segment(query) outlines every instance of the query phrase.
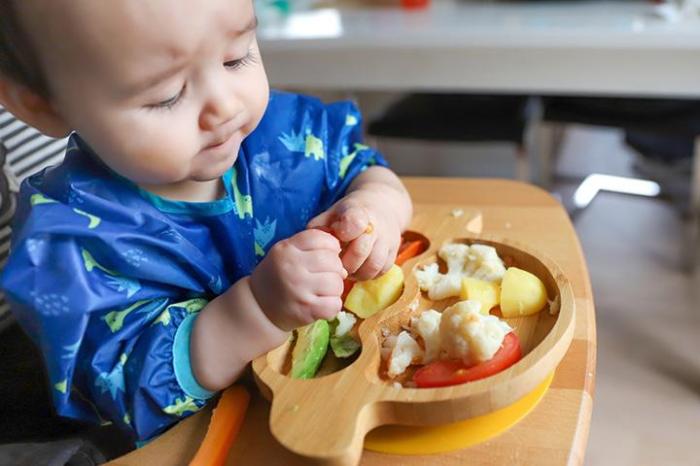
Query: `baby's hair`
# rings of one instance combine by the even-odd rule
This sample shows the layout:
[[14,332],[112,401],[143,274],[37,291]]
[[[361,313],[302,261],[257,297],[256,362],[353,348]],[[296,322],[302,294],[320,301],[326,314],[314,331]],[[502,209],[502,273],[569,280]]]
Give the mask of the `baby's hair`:
[[15,4],[16,0],[0,0],[0,76],[10,79],[43,97],[48,97],[49,89],[28,35],[24,32],[17,13]]

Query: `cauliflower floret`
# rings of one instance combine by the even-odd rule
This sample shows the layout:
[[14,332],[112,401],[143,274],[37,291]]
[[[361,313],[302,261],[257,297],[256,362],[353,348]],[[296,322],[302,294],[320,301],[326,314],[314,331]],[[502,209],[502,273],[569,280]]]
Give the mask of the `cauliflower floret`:
[[441,247],[438,253],[439,257],[443,259],[447,265],[448,270],[448,274],[461,274],[467,261],[470,248],[467,244],[452,243],[450,244],[446,244]]
[[420,269],[415,270],[414,274],[416,278],[418,285],[422,291],[428,291],[432,287],[434,282],[439,274],[439,267],[437,263],[432,263]]
[[406,331],[402,331],[395,337],[388,337],[384,342],[382,350],[382,355],[386,360],[388,353],[388,376],[393,378],[403,373],[410,364],[422,362],[423,356],[423,351],[413,337]]
[[411,330],[422,338],[425,348],[422,363],[426,364],[433,361],[438,358],[441,346],[440,341],[440,322],[442,314],[433,309],[422,312],[418,317],[411,318]]
[[338,324],[335,330],[334,337],[342,337],[346,335],[353,327],[357,320],[354,314],[347,312],[343,311],[339,311],[336,317],[338,321]]
[[444,299],[451,296],[459,296],[461,289],[461,275],[451,274],[446,275],[439,273],[439,267],[437,263],[433,263],[426,266],[421,269],[417,269],[414,273],[419,287],[422,291],[428,291],[428,297],[432,300],[437,300]]
[[465,266],[464,275],[487,281],[501,281],[506,270],[505,265],[499,257],[494,247],[480,244],[473,244],[469,249],[469,258]]
[[462,279],[461,275],[451,274],[438,274],[432,285],[428,291],[428,297],[433,301],[445,299],[446,298],[460,295],[462,287]]
[[463,244],[454,243],[441,246],[438,254],[447,264],[448,274],[440,274],[438,263],[432,263],[414,272],[421,291],[428,291],[428,297],[432,300],[439,300],[460,295],[462,287],[462,277],[472,277],[486,281],[501,281],[505,271],[505,267],[494,247],[476,244],[470,246]]
[[491,359],[501,346],[506,335],[512,330],[507,323],[492,315],[483,315],[479,312],[481,305],[478,301],[466,300],[449,307],[443,311],[440,327],[440,336],[443,348],[451,358],[459,358],[468,364],[480,363]]

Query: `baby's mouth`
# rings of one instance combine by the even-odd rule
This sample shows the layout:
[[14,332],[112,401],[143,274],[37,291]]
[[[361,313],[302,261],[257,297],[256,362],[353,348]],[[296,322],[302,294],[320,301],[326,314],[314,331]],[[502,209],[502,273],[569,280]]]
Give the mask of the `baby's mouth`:
[[205,149],[203,150],[214,149],[221,146],[222,146],[226,143],[232,138],[235,133],[236,132],[232,132],[228,134],[227,134],[225,138],[219,138],[217,139],[212,143],[203,148]]

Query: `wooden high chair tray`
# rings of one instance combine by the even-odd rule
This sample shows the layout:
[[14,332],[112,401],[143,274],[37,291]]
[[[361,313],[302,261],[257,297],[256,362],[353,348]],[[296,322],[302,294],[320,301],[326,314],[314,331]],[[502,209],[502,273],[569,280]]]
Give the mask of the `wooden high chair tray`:
[[[432,241],[430,253],[438,248],[437,240],[484,238],[518,248],[542,260],[550,271],[559,269],[564,279],[559,290],[564,301],[570,300],[572,325],[567,328],[565,314],[557,317],[548,335],[556,334],[548,348],[563,352],[568,347],[548,391],[541,402],[525,419],[503,434],[482,444],[454,452],[429,456],[397,456],[363,451],[359,465],[458,465],[468,460],[470,464],[569,464],[582,463],[590,420],[595,364],[595,328],[592,295],[585,263],[573,228],[561,206],[542,190],[520,183],[502,180],[481,180],[409,178],[404,180],[417,206],[416,222],[425,228],[425,211],[441,219],[450,215],[450,221],[437,224],[461,225],[463,235],[444,227],[424,234]],[[341,455],[318,457],[316,451],[327,451],[332,442],[309,442],[312,448],[304,453],[307,457],[294,455],[276,441],[270,431],[270,404],[259,395],[255,395],[242,430],[229,456],[229,464],[262,465],[350,464],[357,462],[343,450]],[[511,384],[506,396],[495,396],[476,383],[423,395],[428,400],[447,401],[443,408],[408,411],[404,418],[397,409],[375,410],[369,423],[375,425],[390,422],[427,424],[465,418],[492,410],[514,401],[531,389],[547,374],[540,371],[527,381]],[[206,430],[211,411],[207,410],[184,421],[144,448],[117,460],[112,464],[186,464],[196,450]],[[267,367],[267,358],[256,361],[256,369],[269,383],[278,384],[280,375]],[[326,440],[340,439],[337,443],[349,447],[341,431],[329,431]],[[337,419],[340,411],[331,409],[314,417],[316,422],[324,417]],[[497,386],[506,387],[509,374],[500,374],[491,378],[500,382]],[[445,408],[455,396],[460,402],[454,413]],[[313,384],[312,393],[332,373],[324,378],[303,382]],[[405,269],[428,260],[424,255],[405,265]],[[475,235],[480,222],[484,224],[482,235]],[[473,395],[480,393],[471,402],[461,394]],[[559,340],[567,342],[565,346],[553,344]],[[363,352],[367,350],[368,341],[363,341]],[[547,335],[537,341],[547,343]],[[310,436],[322,435],[320,429]]]
[[[416,426],[441,425],[484,415],[513,404],[536,388],[556,368],[569,346],[573,335],[575,306],[570,283],[555,263],[527,246],[508,239],[474,234],[468,231],[469,223],[481,216],[478,211],[461,209],[457,206],[437,206],[421,203],[414,203],[413,231],[423,234],[431,241],[427,251],[403,265],[405,281],[402,293],[395,303],[360,323],[358,332],[362,345],[360,356],[346,367],[331,373],[306,380],[294,379],[287,374],[293,345],[290,341],[254,361],[252,367],[257,383],[265,397],[271,401],[270,428],[274,438],[291,451],[306,458],[310,464],[329,466],[355,466],[359,462],[366,434],[375,427],[394,424]],[[523,358],[510,368],[482,380],[440,388],[405,388],[380,375],[382,359],[380,353],[382,342],[389,335],[396,335],[409,324],[410,318],[428,309],[443,310],[459,298],[451,298],[436,302],[430,301],[418,287],[414,270],[439,261],[437,251],[446,243],[484,244],[495,247],[500,257],[538,276],[544,283],[554,312],[550,313],[548,308],[530,316],[505,319],[519,338]]]

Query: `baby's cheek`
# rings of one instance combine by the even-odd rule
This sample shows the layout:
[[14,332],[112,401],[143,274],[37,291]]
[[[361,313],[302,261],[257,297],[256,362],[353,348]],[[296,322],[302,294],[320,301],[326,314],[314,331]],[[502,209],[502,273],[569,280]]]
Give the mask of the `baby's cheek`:
[[158,158],[160,162],[166,165],[171,164],[182,164],[186,163],[200,150],[198,137],[198,130],[196,126],[187,124],[176,119],[172,124],[159,125],[148,132],[147,140],[142,144],[147,145],[148,152]]
[[134,135],[124,149],[124,154],[129,166],[125,167],[132,173],[130,177],[135,181],[152,182],[169,182],[181,179],[185,176],[189,168],[189,161],[197,149],[186,133],[175,127],[171,131],[164,128],[145,128]]
[[267,107],[269,99],[269,87],[266,75],[261,63],[254,68],[243,78],[241,89],[241,98],[245,100],[247,108],[250,114],[250,120],[246,126],[246,132],[249,133],[255,129],[262,118]]

